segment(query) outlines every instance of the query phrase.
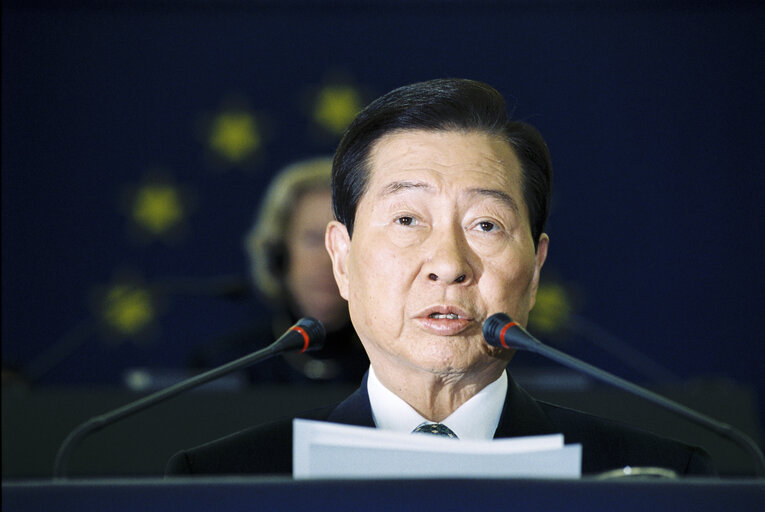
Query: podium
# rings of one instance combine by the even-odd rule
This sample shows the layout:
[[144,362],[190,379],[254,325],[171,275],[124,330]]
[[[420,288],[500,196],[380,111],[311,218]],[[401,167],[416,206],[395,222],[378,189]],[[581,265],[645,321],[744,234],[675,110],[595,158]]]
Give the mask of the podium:
[[[92,478],[115,477],[160,477],[169,458],[179,450],[198,445],[248,427],[340,401],[355,390],[355,386],[319,385],[297,387],[286,385],[262,385],[257,388],[234,392],[200,391],[181,396],[94,434],[78,446],[72,458],[68,475]],[[67,434],[85,420],[140,398],[140,394],[108,388],[62,388],[2,389],[2,479],[38,479],[51,477],[56,453]],[[539,399],[625,422],[661,435],[705,448],[710,454],[719,473],[729,478],[745,477],[753,473],[752,455],[712,433],[621,391],[591,387],[573,390],[546,391],[531,383],[528,388]],[[723,419],[741,429],[757,440],[762,438],[754,393],[741,384],[716,381],[698,381],[656,391],[713,417]]]
[[413,511],[527,511],[649,511],[656,512],[685,510],[702,511],[765,511],[765,480],[685,479],[546,480],[506,479],[321,480],[297,481],[287,478],[230,478],[114,479],[89,479],[54,482],[49,480],[23,481],[2,484],[3,512],[68,511],[163,511],[180,510],[187,512],[218,510],[230,512],[241,511]]

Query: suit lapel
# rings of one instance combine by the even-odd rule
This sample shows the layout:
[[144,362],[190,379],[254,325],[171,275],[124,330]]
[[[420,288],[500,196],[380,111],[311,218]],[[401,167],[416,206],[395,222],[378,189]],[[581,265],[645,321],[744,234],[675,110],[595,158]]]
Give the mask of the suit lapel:
[[363,378],[360,387],[352,394],[337,406],[328,416],[327,421],[332,422],[358,426],[375,427],[369,398],[367,390],[367,385],[368,371]]
[[495,433],[495,438],[553,434],[558,432],[535,400],[516,384],[508,371],[508,388],[499,424]]

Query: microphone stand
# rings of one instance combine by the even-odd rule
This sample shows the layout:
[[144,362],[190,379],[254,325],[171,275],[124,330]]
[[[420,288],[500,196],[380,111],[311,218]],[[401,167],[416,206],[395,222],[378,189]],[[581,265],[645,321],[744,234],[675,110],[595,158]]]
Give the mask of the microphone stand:
[[572,369],[581,371],[605,383],[609,384],[661,406],[692,421],[705,425],[719,435],[737,444],[752,455],[755,462],[755,474],[761,478],[765,477],[765,462],[763,462],[763,455],[756,443],[748,436],[729,424],[721,422],[642,387],[636,385],[548,346],[541,344],[535,352]]
[[302,348],[303,351],[318,350],[322,346],[325,335],[324,327],[316,320],[309,318],[303,318],[285,334],[269,346],[250,354],[151,394],[105,414],[93,417],[75,428],[66,438],[59,449],[55,460],[53,476],[56,480],[66,478],[66,469],[72,452],[83,438],[123,418],[162,402],[188,390],[199,386],[232,372],[246,367],[286,351]]
[[721,436],[737,444],[752,455],[755,462],[755,475],[760,478],[765,477],[765,459],[758,445],[748,436],[731,425],[721,422],[653,392],[634,384],[549,346],[536,339],[521,326],[501,312],[490,317],[484,324],[483,331],[485,339],[492,345],[529,351],[539,354],[570,368],[584,373],[596,379],[648,400],[692,421],[705,426]]

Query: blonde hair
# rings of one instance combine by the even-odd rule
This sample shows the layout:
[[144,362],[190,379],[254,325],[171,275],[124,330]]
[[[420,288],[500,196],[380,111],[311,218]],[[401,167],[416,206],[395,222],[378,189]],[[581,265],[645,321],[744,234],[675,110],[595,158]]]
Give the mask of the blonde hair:
[[332,157],[317,157],[296,162],[281,170],[269,185],[252,227],[245,236],[244,245],[250,260],[250,276],[258,290],[267,298],[283,302],[288,299],[288,291],[285,286],[285,263],[287,258],[285,241],[292,217],[292,210],[299,199],[307,192],[325,188],[330,191],[331,181]]

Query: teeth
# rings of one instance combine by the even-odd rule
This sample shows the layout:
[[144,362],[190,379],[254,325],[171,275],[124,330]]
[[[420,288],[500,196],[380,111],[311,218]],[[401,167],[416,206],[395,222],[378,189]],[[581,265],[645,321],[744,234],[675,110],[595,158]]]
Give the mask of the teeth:
[[453,313],[445,314],[435,313],[428,315],[432,318],[439,319],[458,319],[459,317],[458,315]]

